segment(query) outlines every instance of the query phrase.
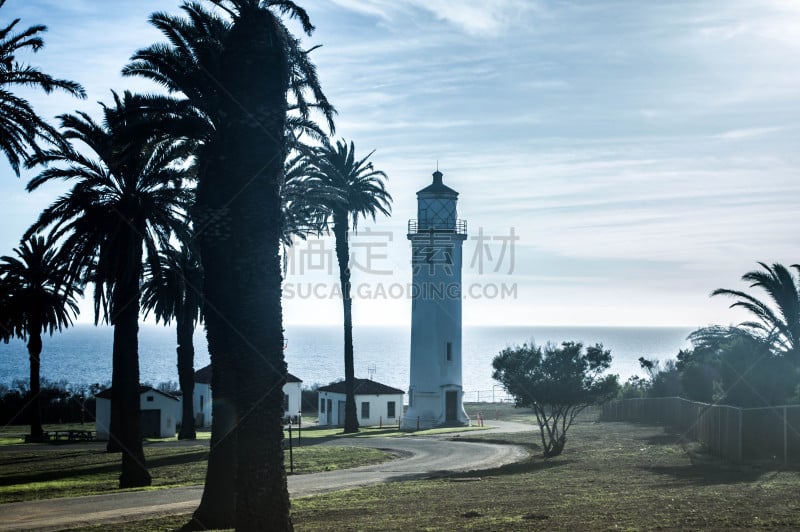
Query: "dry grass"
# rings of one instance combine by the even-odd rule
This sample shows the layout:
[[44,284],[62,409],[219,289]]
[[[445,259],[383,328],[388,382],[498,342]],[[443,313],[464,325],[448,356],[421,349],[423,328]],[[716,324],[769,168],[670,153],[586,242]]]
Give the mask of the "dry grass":
[[[121,455],[106,453],[102,444],[84,445],[35,445],[0,446],[0,503],[49,498],[78,496],[117,491]],[[208,452],[207,445],[186,445],[157,444],[144,447],[147,465],[153,479],[153,487],[157,489],[204,483]],[[338,446],[309,446],[294,449],[294,474],[302,474],[354,467],[382,462],[393,458],[390,453],[375,449]],[[286,467],[289,471],[289,456],[286,452]]]
[[[623,423],[597,423],[586,417],[572,428],[564,455],[546,460],[536,455],[539,449],[529,434],[493,434],[473,433],[459,435],[460,440],[470,439],[527,445],[535,455],[530,460],[489,471],[458,474],[424,480],[395,483],[292,500],[293,520],[297,531],[516,530],[732,530],[749,529],[800,530],[800,472],[797,467],[784,467],[778,464],[732,464],[704,453],[697,444],[684,442],[660,427]],[[187,515],[130,523],[118,530],[137,532],[148,530],[175,530],[187,521]],[[104,527],[84,529],[98,531]]]
[[[386,485],[296,500],[292,505],[296,530],[646,530],[653,529],[692,530],[758,528],[800,530],[800,500],[797,496],[800,477],[798,470],[752,465],[736,466],[703,454],[696,445],[683,445],[677,436],[666,433],[662,428],[621,423],[597,423],[586,421],[573,427],[564,455],[550,460],[535,457],[525,462],[486,472],[455,475],[451,477]],[[529,444],[535,453],[538,448],[522,435],[510,435],[499,439]],[[460,437],[497,441],[500,435],[478,434]]]

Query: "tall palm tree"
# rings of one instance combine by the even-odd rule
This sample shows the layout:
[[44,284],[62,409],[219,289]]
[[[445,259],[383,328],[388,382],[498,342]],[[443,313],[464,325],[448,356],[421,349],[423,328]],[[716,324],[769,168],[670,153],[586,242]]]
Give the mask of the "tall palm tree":
[[[198,176],[197,197],[193,218],[203,270],[204,317],[213,370],[212,385],[216,399],[234,399],[236,426],[212,428],[212,447],[203,498],[194,518],[207,526],[240,528],[281,530],[291,528],[282,446],[282,387],[286,373],[283,349],[279,245],[282,233],[281,194],[284,160],[288,152],[285,134],[290,95],[300,117],[317,107],[330,121],[333,111],[321,91],[313,64],[281,21],[281,14],[297,18],[307,34],[313,29],[306,13],[292,2],[260,0],[207,0],[225,14],[222,22],[198,3],[185,3],[182,7],[189,20],[154,15],[151,21],[170,39],[170,45],[157,45],[139,52],[124,73],[149,77],[188,97],[182,104],[193,118],[201,117],[208,122],[197,155]],[[193,136],[192,130],[175,121],[178,128],[171,134]],[[214,464],[226,459],[236,460],[236,466],[222,470]],[[214,423],[224,418],[213,413]],[[225,488],[235,481],[235,490]]]
[[322,184],[337,192],[330,196],[328,206],[333,225],[333,230],[343,301],[344,323],[344,357],[346,392],[344,433],[357,432],[359,427],[354,396],[354,385],[355,381],[352,333],[352,302],[350,286],[349,247],[348,236],[351,226],[356,231],[359,217],[371,216],[373,221],[378,213],[390,215],[392,198],[386,189],[384,181],[387,177],[383,171],[375,170],[372,163],[368,161],[374,151],[361,159],[356,159],[354,144],[342,140],[333,145],[327,142],[313,152],[313,169],[310,174]]
[[[39,117],[27,100],[11,92],[14,87],[37,88],[48,94],[58,89],[81,98],[86,98],[85,90],[76,82],[54,78],[36,68],[16,61],[16,53],[28,49],[35,53],[45,45],[41,35],[47,28],[42,25],[34,25],[15,34],[15,29],[20,20],[18,18],[0,29],[0,148],[17,176],[19,176],[20,166],[29,152],[40,153],[39,141],[44,141],[50,144],[63,142],[56,129]],[[1,9],[7,0],[0,0]]]
[[30,376],[28,409],[32,441],[43,441],[40,396],[40,357],[42,350],[42,334],[48,332],[52,336],[53,332],[72,325],[72,320],[79,313],[75,296],[82,294],[81,290],[68,281],[67,264],[52,240],[34,234],[21,242],[18,248],[14,249],[15,257],[6,256],[0,257],[0,299],[3,309],[5,327],[0,332],[0,338],[7,342],[12,337],[26,339],[30,363]]
[[177,364],[182,400],[182,420],[178,439],[196,439],[193,405],[194,377],[194,354],[193,335],[198,321],[202,320],[201,306],[202,300],[201,293],[202,273],[198,258],[191,250],[190,244],[183,244],[178,249],[171,247],[161,251],[157,262],[150,261],[145,268],[145,280],[142,286],[142,306],[145,311],[145,316],[152,311],[156,319],[168,325],[175,318],[177,338]]
[[70,251],[72,273],[95,284],[94,299],[95,323],[102,319],[114,327],[113,355],[111,437],[117,441],[122,452],[122,469],[120,487],[149,485],[151,480],[145,465],[140,429],[138,342],[138,318],[144,251],[151,260],[157,257],[158,251],[169,246],[171,238],[185,239],[190,192],[182,187],[183,181],[189,176],[185,167],[178,165],[186,156],[184,147],[151,142],[142,139],[121,144],[121,140],[131,137],[126,131],[139,106],[139,98],[127,92],[121,97],[114,93],[114,106],[103,106],[104,123],[98,124],[85,113],[60,115],[64,138],[85,143],[98,158],[92,159],[69,145],[49,150],[34,158],[33,163],[49,166],[28,183],[28,190],[34,190],[45,183],[56,179],[74,181],[72,189],[43,211],[28,234],[51,226],[54,238],[63,239],[63,248]]
[[[750,283],[750,288],[759,288],[765,291],[771,301],[760,299],[740,290],[718,289],[712,292],[711,296],[722,295],[738,299],[730,306],[743,308],[752,314],[756,320],[743,322],[739,325],[756,337],[760,338],[769,344],[778,352],[783,353],[796,364],[800,364],[800,283],[791,270],[782,264],[776,263],[771,266],[759,261],[762,270],[754,270],[744,274],[741,279]],[[800,273],[800,265],[795,264],[790,267]]]

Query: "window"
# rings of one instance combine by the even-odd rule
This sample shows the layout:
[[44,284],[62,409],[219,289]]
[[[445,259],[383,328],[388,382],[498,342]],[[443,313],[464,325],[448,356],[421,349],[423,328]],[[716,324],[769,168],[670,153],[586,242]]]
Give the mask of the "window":
[[325,398],[321,398],[320,401],[320,413],[325,413]]
[[200,412],[203,412],[204,402],[204,396],[202,395],[200,395],[200,399],[199,408]]
[[289,409],[289,396],[288,394],[284,394],[283,403],[283,407],[284,411],[288,411]]
[[446,360],[448,361],[452,361],[452,342],[447,342],[446,345]]
[[147,402],[152,402],[154,401],[154,397],[152,396],[147,396],[146,399]]
[[370,403],[368,402],[362,402],[361,405],[361,417],[362,419],[366,419],[370,417]]
[[387,404],[387,417],[390,418],[394,418],[395,416],[395,402],[390,400]]

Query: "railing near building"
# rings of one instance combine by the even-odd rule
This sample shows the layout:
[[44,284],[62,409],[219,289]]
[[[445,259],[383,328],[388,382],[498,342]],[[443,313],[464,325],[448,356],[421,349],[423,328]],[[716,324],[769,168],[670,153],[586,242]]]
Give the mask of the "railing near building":
[[408,234],[423,234],[435,232],[453,233],[461,235],[467,235],[467,220],[461,219],[455,220],[455,228],[449,228],[438,227],[428,228],[420,228],[418,219],[410,219],[408,222]]
[[724,405],[715,405],[691,401],[677,397],[645,398],[618,400],[603,405],[600,419],[604,421],[633,421],[666,424],[682,432],[685,437],[700,442],[714,453],[734,461],[757,459],[770,459],[785,462],[800,459],[800,405],[791,405],[757,408],[740,408]]

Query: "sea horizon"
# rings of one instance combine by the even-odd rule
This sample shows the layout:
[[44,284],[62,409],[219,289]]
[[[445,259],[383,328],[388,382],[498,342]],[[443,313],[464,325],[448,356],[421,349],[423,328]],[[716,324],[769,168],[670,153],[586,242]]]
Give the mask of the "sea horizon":
[[[645,375],[639,367],[638,358],[642,356],[663,361],[675,357],[680,349],[690,346],[686,338],[694,327],[646,326],[464,326],[462,334],[463,387],[467,401],[496,399],[504,392],[491,377],[491,359],[505,347],[533,342],[540,344],[573,340],[589,345],[601,343],[613,353],[611,372],[618,374],[622,383],[631,375]],[[41,376],[51,381],[64,381],[71,385],[109,383],[111,378],[112,327],[79,324],[43,340]],[[286,325],[286,358],[290,373],[300,378],[305,386],[323,385],[343,378],[343,331],[341,326]],[[402,389],[408,388],[410,327],[402,325],[365,325],[353,327],[356,377],[369,378]],[[139,336],[140,380],[153,385],[177,380],[174,328],[142,323]],[[16,379],[28,380],[29,372],[27,349],[23,340],[13,340],[8,344],[0,344],[0,384],[8,386]],[[199,326],[195,333],[195,370],[210,363],[204,330]]]

